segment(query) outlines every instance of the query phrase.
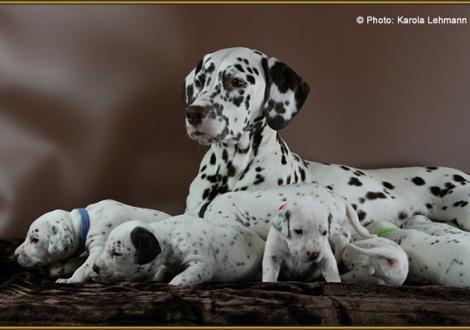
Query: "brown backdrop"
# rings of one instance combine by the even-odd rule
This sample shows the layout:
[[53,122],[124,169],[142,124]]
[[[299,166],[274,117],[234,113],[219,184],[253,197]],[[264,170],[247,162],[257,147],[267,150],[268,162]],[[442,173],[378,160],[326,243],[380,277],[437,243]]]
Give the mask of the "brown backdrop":
[[292,149],[308,159],[371,167],[431,164],[454,166],[469,171],[468,127],[470,120],[470,25],[438,26],[359,25],[354,21],[357,15],[433,15],[470,17],[470,7],[466,5],[106,5],[61,5],[12,6],[2,5],[0,9],[0,237],[23,235],[31,221],[45,211],[57,208],[71,209],[105,198],[113,198],[129,203],[177,213],[183,210],[187,189],[205,149],[190,141],[185,135],[180,90],[183,78],[205,53],[221,48],[240,45],[257,48],[288,63],[309,82],[312,91],[302,111],[294,122],[281,133]]

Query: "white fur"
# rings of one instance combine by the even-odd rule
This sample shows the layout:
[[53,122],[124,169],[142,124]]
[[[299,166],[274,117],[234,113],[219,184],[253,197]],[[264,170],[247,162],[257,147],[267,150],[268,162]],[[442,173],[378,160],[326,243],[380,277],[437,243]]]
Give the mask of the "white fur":
[[341,254],[343,263],[348,271],[340,277],[345,282],[355,282],[385,284],[398,286],[404,283],[408,274],[408,259],[406,253],[397,244],[390,240],[379,237],[350,242],[344,249]]
[[[170,281],[169,285],[193,285],[206,282],[230,282],[248,280],[255,280],[259,278],[264,245],[264,241],[251,231],[243,226],[238,224],[221,220],[211,221],[187,215],[180,215],[160,222],[149,224],[135,221],[124,223],[113,230],[109,236],[102,254],[97,259],[95,264],[99,269],[99,277],[104,282],[121,280],[130,281],[150,280],[161,281],[164,277],[166,271],[176,275]],[[132,242],[131,235],[137,229],[147,232],[157,240],[160,251],[144,264],[138,264],[138,255],[143,252]]]
[[[42,215],[31,224],[25,240],[15,251],[15,256],[19,264],[27,268],[43,267],[52,265],[50,275],[68,274],[69,270],[60,269],[57,263],[65,261],[77,253],[79,242],[80,229],[82,224],[79,211],[75,209],[71,211],[55,210]],[[134,207],[112,200],[104,200],[86,207],[90,220],[90,225],[86,241],[86,249],[89,254],[86,260],[73,274],[69,279],[58,279],[57,283],[79,283],[88,280],[92,272],[92,266],[95,260],[102,250],[107,237],[113,228],[124,222],[137,219],[148,222],[158,221],[169,217],[169,215],[160,211]]]
[[[385,237],[394,241],[407,253],[409,260],[409,280],[422,283],[427,283],[442,284],[447,286],[466,287],[470,287],[470,264],[468,257],[470,254],[470,233],[465,232],[447,224],[433,222],[423,216],[415,216],[404,221],[402,230],[396,226],[396,232],[386,235]],[[368,229],[374,232],[378,232],[381,228],[388,227],[394,227],[393,224],[385,222],[377,222],[369,225]]]

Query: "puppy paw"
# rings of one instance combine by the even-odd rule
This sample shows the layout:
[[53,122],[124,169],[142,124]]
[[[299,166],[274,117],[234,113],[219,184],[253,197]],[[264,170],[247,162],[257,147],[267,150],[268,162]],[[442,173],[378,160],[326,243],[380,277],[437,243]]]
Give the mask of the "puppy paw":
[[55,283],[64,284],[72,284],[85,282],[83,280],[70,278],[66,279],[62,278],[58,279],[57,279]]

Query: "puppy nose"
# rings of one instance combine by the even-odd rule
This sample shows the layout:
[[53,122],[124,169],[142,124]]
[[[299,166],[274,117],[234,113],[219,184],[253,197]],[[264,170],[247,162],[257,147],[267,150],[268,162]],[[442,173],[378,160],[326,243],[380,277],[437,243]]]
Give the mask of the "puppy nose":
[[315,252],[311,252],[309,259],[313,261],[317,259],[319,257],[320,253],[317,251],[313,251]]
[[203,118],[207,115],[208,111],[208,107],[198,106],[191,106],[186,109],[186,117],[188,121],[191,125],[197,126],[201,123]]
[[92,268],[95,273],[99,274],[100,268],[100,267],[95,264],[94,264]]

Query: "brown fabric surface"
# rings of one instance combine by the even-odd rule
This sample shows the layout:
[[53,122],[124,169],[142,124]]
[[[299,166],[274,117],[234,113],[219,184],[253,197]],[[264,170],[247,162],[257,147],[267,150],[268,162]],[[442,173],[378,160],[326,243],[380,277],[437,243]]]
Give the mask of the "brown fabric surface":
[[257,48],[290,64],[311,85],[311,94],[298,118],[281,133],[292,149],[308,159],[370,167],[421,164],[454,166],[466,170],[470,169],[470,155],[467,151],[469,112],[470,56],[470,26],[379,26],[357,25],[354,18],[359,15],[432,15],[470,17],[470,6],[417,5],[200,5],[1,5],[0,10],[0,237],[22,237],[31,222],[42,213],[55,208],[72,209],[106,198],[114,198],[127,203],[177,213],[183,210],[188,187],[205,149],[186,138],[180,92],[183,78],[205,53],[221,48],[239,45]]
[[19,240],[0,240],[0,300],[2,304],[0,311],[0,325],[207,325],[397,325],[469,325],[470,290],[437,286],[411,286],[393,287],[387,286],[316,282],[236,283],[205,284],[192,287],[172,287],[166,284],[144,282],[107,284],[89,283],[78,285],[57,285],[41,271],[25,271],[18,266],[11,256],[14,247],[20,244]]

